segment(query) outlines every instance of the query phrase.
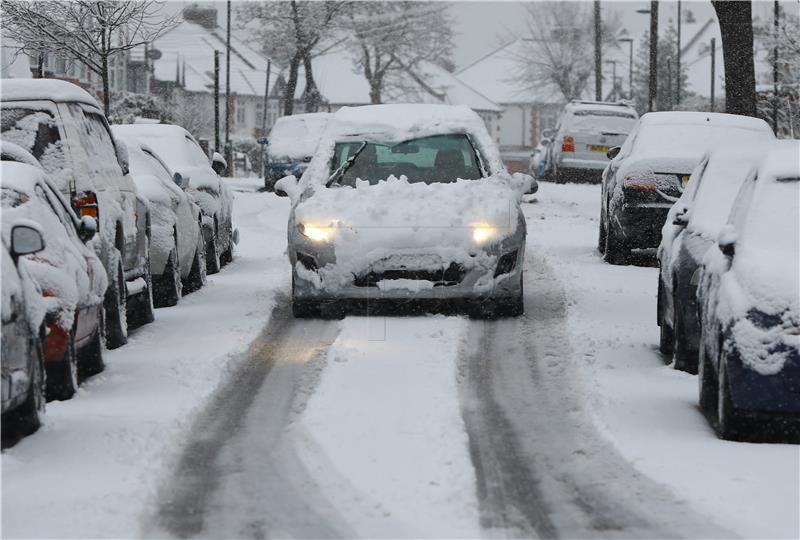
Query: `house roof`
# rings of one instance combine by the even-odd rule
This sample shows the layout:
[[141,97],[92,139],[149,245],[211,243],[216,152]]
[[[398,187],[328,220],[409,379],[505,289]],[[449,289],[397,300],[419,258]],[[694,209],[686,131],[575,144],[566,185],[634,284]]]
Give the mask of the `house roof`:
[[520,71],[520,64],[525,57],[524,44],[523,40],[515,40],[498,48],[459,71],[456,76],[467,85],[496,103],[500,104],[523,103],[550,103],[557,104],[565,102],[558,90],[552,85],[546,84],[538,88],[531,88],[518,80],[516,76]]

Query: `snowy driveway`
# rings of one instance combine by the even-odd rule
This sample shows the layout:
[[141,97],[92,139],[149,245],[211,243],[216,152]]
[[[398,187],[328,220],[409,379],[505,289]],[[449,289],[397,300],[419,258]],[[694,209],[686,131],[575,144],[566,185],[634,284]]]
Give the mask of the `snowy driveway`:
[[797,446],[718,442],[695,407],[695,378],[668,369],[656,351],[657,328],[654,322],[656,268],[605,266],[595,253],[598,187],[542,185],[536,204],[525,204],[529,233],[525,286],[526,316],[515,320],[471,321],[463,317],[348,317],[341,321],[296,321],[291,317],[287,295],[289,267],[284,260],[286,203],[272,195],[251,193],[257,183],[242,182],[235,205],[243,240],[238,260],[180,306],[158,311],[159,322],[135,334],[131,345],[109,354],[109,369],[72,400],[49,407],[46,429],[3,454],[3,537],[118,537],[475,537],[479,536],[604,537],[798,537],[800,458]]

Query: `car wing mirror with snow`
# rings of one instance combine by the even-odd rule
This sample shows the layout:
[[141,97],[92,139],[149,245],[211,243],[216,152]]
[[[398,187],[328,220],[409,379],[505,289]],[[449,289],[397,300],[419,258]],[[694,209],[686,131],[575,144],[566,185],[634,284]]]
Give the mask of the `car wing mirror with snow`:
[[227,170],[228,166],[226,161],[222,155],[218,152],[214,152],[212,156],[211,165],[213,170],[219,175],[223,175]]
[[86,216],[81,217],[80,224],[78,230],[78,235],[82,242],[86,243],[90,241],[95,235],[97,231],[97,221],[91,216],[86,215]]
[[544,129],[541,133],[542,138],[548,140],[552,139],[555,134],[555,130],[551,129]]
[[733,257],[735,250],[735,245],[737,238],[737,234],[735,228],[730,224],[726,224],[721,230],[718,236],[718,247],[723,254],[728,257]]
[[176,185],[185,191],[189,187],[189,183],[190,177],[186,175],[176,171],[173,175],[173,180]]
[[527,174],[517,172],[511,175],[511,183],[515,190],[517,190],[521,195],[530,194],[535,194],[538,190],[538,183],[533,177]]
[[129,156],[127,148],[125,144],[119,140],[115,139],[114,142],[116,157],[119,165],[122,171],[123,175],[127,175],[130,171],[129,162]]
[[621,149],[621,147],[617,146],[611,148],[607,151],[606,155],[609,160],[614,159],[619,153]]
[[15,258],[26,255],[36,253],[43,250],[45,246],[44,239],[41,231],[36,224],[18,224],[13,226],[11,230],[10,241],[10,249],[11,255]]
[[274,190],[276,195],[283,197],[289,197],[294,201],[299,194],[298,191],[298,185],[299,183],[297,179],[293,174],[282,178],[276,182]]
[[688,225],[688,221],[689,207],[682,207],[675,215],[673,221],[673,225],[681,227],[685,227]]

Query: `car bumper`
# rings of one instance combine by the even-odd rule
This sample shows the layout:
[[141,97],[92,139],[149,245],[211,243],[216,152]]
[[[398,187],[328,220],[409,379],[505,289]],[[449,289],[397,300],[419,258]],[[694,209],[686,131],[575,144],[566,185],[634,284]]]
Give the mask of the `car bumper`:
[[602,172],[608,164],[609,160],[605,158],[601,159],[584,158],[576,157],[562,157],[559,161],[558,165],[559,169],[569,169],[586,170]]
[[630,249],[640,249],[657,248],[661,242],[661,231],[672,203],[645,203],[636,205],[624,204],[616,211],[616,218],[618,229]]
[[785,362],[781,370],[774,374],[766,375],[753,370],[742,361],[742,351],[734,345],[727,357],[727,366],[731,397],[734,407],[738,410],[753,413],[787,414],[800,415],[800,349],[783,345],[779,346],[786,355]]

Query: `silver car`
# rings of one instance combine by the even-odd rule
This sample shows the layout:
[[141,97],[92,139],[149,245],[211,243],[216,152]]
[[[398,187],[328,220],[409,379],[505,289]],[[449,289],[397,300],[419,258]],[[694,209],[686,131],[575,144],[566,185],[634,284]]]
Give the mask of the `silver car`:
[[288,225],[288,253],[292,268],[293,311],[297,318],[330,314],[340,300],[371,301],[415,301],[454,304],[477,316],[518,315],[523,312],[523,266],[527,225],[519,206],[522,194],[536,191],[536,183],[529,175],[508,173],[481,119],[467,107],[432,105],[379,105],[342,109],[333,116],[316,153],[300,181],[289,175],[276,183],[276,193],[289,195],[293,202]]
[[610,148],[622,145],[638,118],[636,111],[629,106],[622,103],[613,103],[586,101],[573,101],[566,105],[555,130],[545,130],[543,136],[550,140],[548,160],[549,175],[556,183],[564,183],[568,181],[587,181],[600,182],[603,170],[609,161],[606,154]]

